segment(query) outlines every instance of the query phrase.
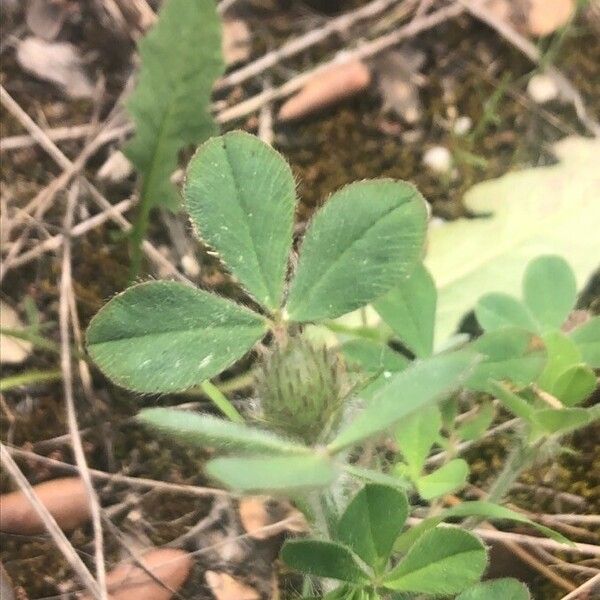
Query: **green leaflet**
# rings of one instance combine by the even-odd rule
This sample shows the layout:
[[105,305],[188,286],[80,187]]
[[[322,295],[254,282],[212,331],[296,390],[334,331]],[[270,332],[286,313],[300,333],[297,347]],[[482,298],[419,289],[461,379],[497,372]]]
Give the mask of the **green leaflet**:
[[558,330],[547,333],[542,336],[547,353],[548,359],[544,369],[537,380],[538,385],[545,390],[551,392],[555,384],[564,371],[569,368],[581,363],[582,359],[581,352],[575,342],[562,332]]
[[228,421],[215,417],[172,408],[153,408],[142,410],[137,417],[140,421],[165,433],[202,447],[211,446],[223,451],[232,452],[260,452],[278,454],[296,454],[300,453],[309,454],[310,450],[306,447],[267,431]]
[[476,306],[475,312],[477,320],[483,329],[487,331],[491,331],[505,327],[517,327],[529,331],[538,331],[538,327],[536,322],[528,308],[520,301],[507,294],[497,293],[489,293],[480,298]]
[[102,308],[92,320],[87,332],[87,346],[89,354],[102,371],[116,383],[131,390],[150,393],[180,391],[202,382],[216,375],[241,357],[268,329],[264,318],[228,300],[181,283],[164,281],[138,284],[116,296]]
[[421,477],[416,481],[416,485],[419,492],[420,496],[426,500],[430,500],[444,495],[464,486],[469,474],[469,466],[467,462],[462,459],[454,459],[431,473]]
[[281,558],[289,566],[303,573],[322,577],[326,577],[358,584],[367,583],[368,577],[358,564],[351,551],[344,546],[334,542],[308,539],[287,541],[281,551]]
[[288,493],[326,487],[332,483],[336,476],[336,469],[327,456],[312,454],[306,455],[302,454],[296,456],[290,455],[286,456],[228,457],[213,459],[207,463],[206,470],[208,474],[232,489],[247,492],[281,492]]
[[478,581],[486,568],[487,558],[485,549],[481,541],[471,533],[457,528],[437,528],[425,532],[416,542],[400,562],[385,578],[383,584],[387,589],[437,595],[447,595],[459,593]]
[[546,357],[539,339],[526,331],[514,328],[503,328],[483,334],[471,344],[471,348],[485,357],[477,366],[465,385],[471,390],[489,392],[489,384],[492,379],[512,381],[516,384],[524,386],[535,380],[544,367]]
[[303,322],[338,317],[367,304],[388,291],[411,273],[423,253],[427,216],[426,203],[414,186],[400,181],[380,179],[353,183],[336,192],[318,212],[310,225],[301,247],[298,267],[290,289],[287,311],[291,320]]
[[529,263],[526,269],[523,281],[523,295],[525,304],[539,325],[542,332],[559,328],[566,319],[575,304],[577,293],[577,284],[574,273],[568,263],[561,256],[542,256]]
[[597,384],[597,379],[593,370],[586,365],[578,364],[566,368],[556,379],[550,391],[557,398],[566,406],[572,407],[582,402],[590,396],[595,389]]
[[417,356],[423,358],[431,355],[433,351],[435,318],[437,294],[434,281],[425,267],[419,264],[407,280],[402,282],[381,298],[374,303],[374,307],[384,320],[393,330],[405,346],[409,348]]
[[578,346],[585,362],[592,368],[600,368],[600,316],[596,316],[591,319],[571,332],[570,337]]
[[347,507],[338,524],[336,537],[350,548],[369,565],[376,569],[385,567],[397,536],[402,529],[408,515],[408,501],[404,493],[392,487],[378,484],[367,484],[355,495]]
[[254,136],[238,131],[211,139],[201,146],[188,165],[184,194],[186,206],[199,236],[218,253],[225,264],[257,301],[273,310],[280,308],[291,242],[296,199],[294,180],[289,165],[275,150]]
[[405,418],[397,428],[395,436],[396,442],[408,467],[408,471],[413,479],[417,479],[421,474],[427,458],[433,445],[440,437],[440,430],[442,426],[442,417],[438,406],[429,406],[417,411]]
[[335,453],[362,440],[395,426],[402,419],[414,412],[438,401],[461,384],[475,365],[479,357],[468,351],[460,351],[451,354],[435,356],[412,364],[406,370],[392,375],[369,403],[365,409],[354,418],[337,436],[329,445],[329,451]]

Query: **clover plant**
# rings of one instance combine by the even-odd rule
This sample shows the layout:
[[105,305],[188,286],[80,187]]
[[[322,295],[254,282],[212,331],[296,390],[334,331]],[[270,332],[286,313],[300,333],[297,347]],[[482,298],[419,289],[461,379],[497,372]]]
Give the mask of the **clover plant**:
[[[196,233],[240,285],[234,300],[172,280],[136,284],[111,300],[93,319],[87,331],[87,350],[101,370],[117,384],[140,393],[178,392],[200,384],[228,419],[171,408],[149,408],[139,414],[141,424],[216,453],[206,465],[207,475],[238,492],[283,494],[292,497],[313,522],[315,538],[287,542],[281,556],[287,564],[310,577],[339,580],[338,588],[326,590],[326,598],[357,599],[451,596],[461,600],[529,598],[527,590],[511,579],[478,584],[487,564],[486,548],[467,528],[483,518],[525,522],[565,544],[566,538],[499,504],[518,475],[540,454],[549,456],[559,448],[559,437],[598,418],[598,409],[580,406],[597,385],[593,368],[600,367],[600,321],[597,316],[567,332],[561,329],[575,305],[576,285],[568,265],[558,257],[540,257],[527,268],[522,301],[494,293],[478,301],[475,314],[485,332],[472,342],[459,335],[440,348],[434,348],[437,288],[422,263],[428,210],[424,199],[411,184],[387,179],[355,182],[334,193],[312,219],[295,256],[293,234],[296,199],[294,178],[288,165],[276,151],[249,134],[232,132],[205,142],[189,163],[183,196]],[[520,418],[513,452],[484,500],[443,508],[442,497],[468,484],[469,466],[458,454],[459,442],[479,440],[492,425],[499,404]],[[209,380],[233,365],[263,339],[253,367],[257,403],[242,416]],[[431,509],[420,523],[407,529],[408,495]],[[428,458],[436,445],[447,452],[441,466],[432,469]],[[384,459],[373,449],[391,433],[394,441]],[[447,519],[467,519],[461,527],[444,524]],[[457,415],[466,400],[473,406],[466,414]],[[380,323],[369,323],[373,310],[382,318]]]

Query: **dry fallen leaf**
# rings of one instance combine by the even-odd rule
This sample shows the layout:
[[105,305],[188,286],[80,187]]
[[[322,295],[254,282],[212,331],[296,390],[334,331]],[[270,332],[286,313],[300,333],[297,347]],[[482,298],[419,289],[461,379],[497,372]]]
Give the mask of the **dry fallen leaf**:
[[370,69],[363,63],[359,61],[353,61],[333,66],[325,72],[314,77],[297,93],[285,102],[279,110],[278,117],[279,121],[289,121],[301,118],[358,93],[368,87],[371,81]]
[[[140,558],[144,566],[153,576],[153,578],[143,569],[132,563],[120,565],[107,574],[107,586],[110,596],[110,600],[169,600],[181,587],[188,577],[193,564],[191,556],[183,550],[175,549],[157,549],[145,553]],[[90,600],[90,596],[84,596],[83,600]],[[158,583],[155,578],[163,584]]]
[[[0,335],[0,363],[5,364],[19,364],[25,360],[31,353],[32,349],[32,344],[27,341],[4,335]],[[0,327],[2,328],[19,330],[24,328],[23,324],[15,310],[5,303],[0,301]]]
[[[80,477],[70,477],[50,480],[32,487],[40,500],[53,516],[59,526],[65,531],[72,531],[87,521],[90,517],[90,507],[86,489]],[[0,495],[0,530],[4,532],[26,535],[38,534],[45,531],[45,526],[35,510],[20,491]]]
[[37,36],[46,40],[51,41],[57,37],[61,30],[69,11],[69,7],[66,0],[29,0],[26,12],[26,23],[31,32]]
[[226,573],[222,573],[213,571],[205,571],[205,577],[206,581],[216,599],[219,600],[260,600],[260,595],[255,589],[238,581]]
[[245,22],[239,19],[224,19],[222,27],[222,48],[225,62],[228,67],[247,60],[250,56],[251,44],[250,32]]
[[22,68],[37,77],[59,85],[67,95],[73,98],[91,98],[94,88],[84,69],[76,47],[66,42],[49,42],[37,37],[30,36],[19,42],[17,48],[17,60]]
[[425,56],[422,52],[414,51],[407,48],[388,52],[375,62],[380,91],[384,102],[383,107],[384,112],[391,111],[407,123],[413,125],[419,121],[422,115],[422,107],[419,94],[418,82],[422,77],[419,72],[425,61]]
[[[284,532],[298,532],[307,530],[306,521],[302,513],[287,504],[279,503],[270,508],[270,498],[263,496],[253,496],[242,498],[239,503],[239,516],[243,527],[250,537],[261,541]],[[264,528],[272,525],[268,530]]]

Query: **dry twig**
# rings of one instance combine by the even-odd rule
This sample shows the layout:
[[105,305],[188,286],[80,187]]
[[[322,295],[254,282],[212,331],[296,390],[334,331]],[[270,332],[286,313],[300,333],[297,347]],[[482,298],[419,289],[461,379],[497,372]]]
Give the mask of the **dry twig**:
[[241,118],[258,110],[267,103],[288,96],[305,85],[310,79],[323,73],[333,66],[338,64],[371,57],[409,38],[413,37],[461,14],[466,9],[457,2],[453,3],[430,14],[414,20],[403,27],[366,43],[356,49],[339,53],[333,60],[325,62],[315,68],[297,75],[279,87],[266,90],[231,107],[224,109],[217,113],[216,120],[222,124]]
[[74,400],[69,325],[70,309],[69,296],[73,294],[71,272],[71,252],[70,233],[73,222],[73,215],[79,192],[79,186],[75,182],[69,191],[64,221],[64,239],[62,247],[62,262],[60,286],[59,321],[61,348],[61,368],[63,375],[63,382],[68,426],[75,458],[81,478],[87,490],[91,511],[94,536],[96,571],[101,600],[108,600],[103,544],[103,536],[100,504],[93,486],[87,463],[79,430]]
[[98,599],[102,598],[100,587],[87,568],[48,510],[40,501],[27,480],[11,456],[6,446],[0,442],[0,460],[19,488],[41,519],[56,545],[88,590]]

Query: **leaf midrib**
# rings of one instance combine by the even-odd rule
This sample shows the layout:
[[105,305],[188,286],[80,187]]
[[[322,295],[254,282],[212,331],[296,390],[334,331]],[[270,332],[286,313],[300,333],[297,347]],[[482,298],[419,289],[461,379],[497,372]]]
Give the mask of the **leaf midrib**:
[[194,328],[189,327],[156,332],[133,334],[121,337],[89,342],[89,345],[94,346],[116,342],[137,339],[152,337],[157,337],[176,334],[201,332],[204,333],[228,328],[238,333],[242,330],[246,330],[250,331],[256,329],[258,334],[259,327],[266,329],[265,323],[258,321],[255,326],[237,324],[233,326],[227,324]]

